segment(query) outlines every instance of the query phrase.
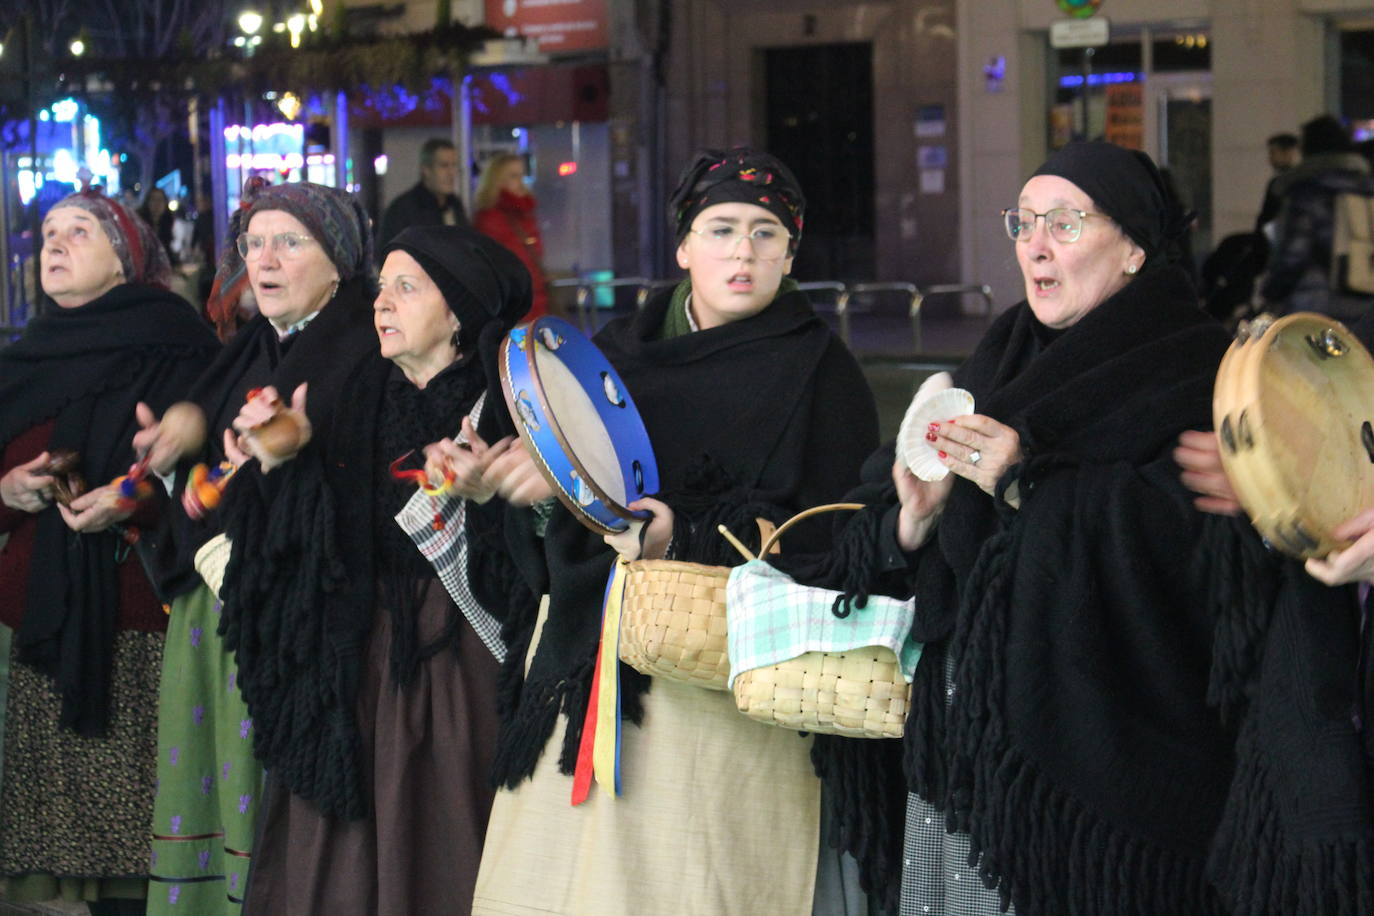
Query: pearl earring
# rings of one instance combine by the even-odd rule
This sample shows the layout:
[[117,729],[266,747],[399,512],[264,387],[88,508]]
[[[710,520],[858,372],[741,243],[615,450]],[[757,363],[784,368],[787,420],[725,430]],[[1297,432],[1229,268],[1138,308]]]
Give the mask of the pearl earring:
[[1127,274],[1132,275],[1137,274],[1138,268],[1135,264],[1131,264],[1127,266],[1126,271]]

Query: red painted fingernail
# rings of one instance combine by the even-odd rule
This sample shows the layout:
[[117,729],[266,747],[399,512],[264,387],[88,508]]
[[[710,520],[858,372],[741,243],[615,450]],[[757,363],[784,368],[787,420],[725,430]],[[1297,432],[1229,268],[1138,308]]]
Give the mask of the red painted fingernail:
[[939,458],[942,460],[946,459],[949,456],[942,450],[937,453]]
[[937,435],[933,432],[928,432],[925,437],[928,441],[933,442],[937,441]]
[[938,422],[930,422],[928,425],[928,432],[935,433],[939,431],[940,425]]

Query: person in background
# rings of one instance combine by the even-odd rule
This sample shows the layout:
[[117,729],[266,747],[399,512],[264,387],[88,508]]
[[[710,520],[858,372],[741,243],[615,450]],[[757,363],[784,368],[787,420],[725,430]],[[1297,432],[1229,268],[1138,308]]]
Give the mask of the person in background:
[[146,197],[143,205],[139,210],[139,214],[154,231],[170,262],[176,265],[177,259],[173,251],[173,228],[176,218],[169,208],[167,195],[160,187],[153,187]]
[[1334,287],[1331,276],[1336,197],[1343,193],[1374,194],[1370,180],[1371,164],[1355,150],[1348,129],[1333,116],[1322,114],[1302,126],[1303,162],[1275,182],[1275,191],[1282,199],[1265,277],[1259,288],[1260,295],[1273,311],[1284,314],[1299,311],[1317,311],[1344,321],[1358,319],[1374,301],[1374,296],[1351,293]]
[[420,181],[392,201],[385,211],[377,235],[378,248],[388,243],[405,228],[424,226],[467,226],[469,222],[460,198],[456,193],[458,179],[462,172],[456,147],[450,140],[436,137],[428,140],[422,145],[420,155]]
[[[8,900],[85,900],[93,914],[143,913],[156,764],[157,696],[167,617],[130,541],[155,524],[167,503],[152,486],[145,500],[128,502],[111,482],[134,464],[135,406],[142,401],[160,410],[183,393],[219,349],[213,335],[188,303],[166,290],[171,268],[151,229],[132,211],[96,192],[82,192],[59,201],[43,220],[42,286],[59,307],[30,321],[21,340],[0,351],[0,530],[9,537],[0,556],[0,623],[14,630],[0,806],[0,876],[6,876]],[[57,448],[76,451],[80,473],[93,488],[67,505],[56,503],[60,481],[47,470]]]
[[1255,232],[1263,232],[1265,226],[1278,216],[1280,201],[1275,189],[1280,178],[1297,166],[1301,158],[1298,136],[1286,132],[1272,135],[1267,141],[1268,157],[1273,173],[1267,184],[1261,209],[1256,221]]
[[533,303],[527,319],[531,321],[549,312],[547,279],[543,266],[543,245],[536,215],[536,201],[526,182],[525,158],[517,154],[503,153],[492,157],[484,164],[475,199],[474,225],[480,231],[496,240],[516,254],[530,273],[533,284]]

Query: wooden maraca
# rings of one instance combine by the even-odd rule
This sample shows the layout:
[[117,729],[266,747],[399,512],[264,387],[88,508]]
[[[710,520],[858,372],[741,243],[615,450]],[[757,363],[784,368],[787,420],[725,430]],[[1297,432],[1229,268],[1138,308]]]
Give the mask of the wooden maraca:
[[50,452],[48,460],[39,473],[53,477],[53,497],[55,502],[68,507],[72,500],[86,492],[86,484],[79,470],[80,456],[76,451],[68,449],[55,449]]
[[[273,405],[277,411],[272,417],[265,422],[249,430],[246,434],[255,439],[266,452],[276,458],[286,458],[298,451],[302,444],[302,429],[295,417],[284,408],[279,400],[274,400]],[[260,389],[253,389],[246,397],[250,401],[260,393]]]

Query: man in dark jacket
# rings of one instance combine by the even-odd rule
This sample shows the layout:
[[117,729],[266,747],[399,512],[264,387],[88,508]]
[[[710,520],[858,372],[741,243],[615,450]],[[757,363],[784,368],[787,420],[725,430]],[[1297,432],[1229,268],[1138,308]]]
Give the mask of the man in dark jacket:
[[458,153],[453,143],[444,138],[431,138],[422,145],[420,157],[421,181],[392,201],[385,211],[376,239],[378,252],[403,229],[415,226],[448,225],[468,226],[469,222],[461,201],[455,193],[460,168]]
[[1342,193],[1374,195],[1369,162],[1355,151],[1348,132],[1338,120],[1325,114],[1302,125],[1303,160],[1300,165],[1280,177],[1274,185],[1281,202],[1267,273],[1260,291],[1263,299],[1275,312],[1316,311],[1344,320],[1356,320],[1374,303],[1374,297],[1345,293],[1332,288],[1331,269],[1336,197]]

